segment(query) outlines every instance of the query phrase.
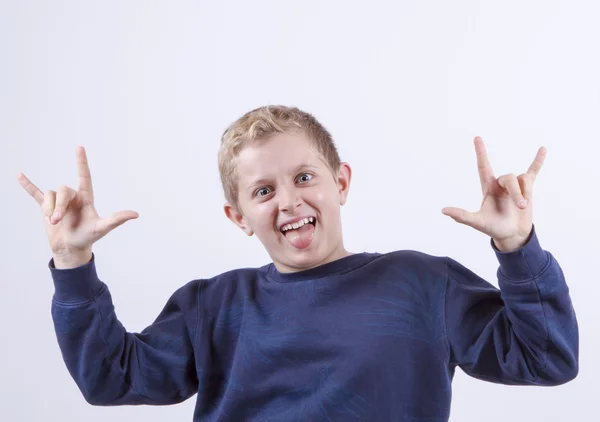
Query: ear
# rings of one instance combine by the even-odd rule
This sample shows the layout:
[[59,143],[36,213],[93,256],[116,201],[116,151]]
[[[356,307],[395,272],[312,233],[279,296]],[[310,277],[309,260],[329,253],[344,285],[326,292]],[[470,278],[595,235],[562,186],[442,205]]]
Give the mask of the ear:
[[352,172],[351,168],[347,162],[341,162],[339,168],[337,178],[337,184],[339,195],[340,201],[340,205],[344,205],[347,199],[349,191],[351,179]]
[[229,219],[236,225],[242,229],[248,236],[252,236],[254,233],[248,224],[245,218],[237,209],[237,208],[227,202],[224,205],[224,211],[228,219]]

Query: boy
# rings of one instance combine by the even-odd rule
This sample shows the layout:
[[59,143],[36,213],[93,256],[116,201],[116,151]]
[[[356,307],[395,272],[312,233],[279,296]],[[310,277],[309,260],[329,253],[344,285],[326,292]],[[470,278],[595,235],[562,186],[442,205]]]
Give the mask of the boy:
[[484,198],[481,210],[474,214],[454,208],[443,208],[443,213],[491,236],[490,243],[500,263],[498,271],[499,290],[451,258],[433,256],[410,250],[387,253],[350,253],[343,246],[340,212],[348,194],[352,169],[341,161],[329,133],[313,116],[296,108],[270,106],[253,110],[234,122],[223,135],[219,158],[219,169],[226,197],[225,214],[249,236],[256,234],[274,262],[259,268],[237,269],[212,278],[193,280],[175,292],[153,324],[140,333],[128,333],[117,319],[107,286],[97,276],[91,245],[111,230],[138,215],[129,210],[101,220],[94,209],[91,178],[83,148],[78,149],[79,192],[67,187],[44,194],[20,174],[20,182],[42,207],[53,255],[49,266],[55,285],[52,313],[59,344],[68,369],[88,402],[97,405],[151,404],[160,405],[178,403],[198,393],[194,421],[447,421],[450,413],[451,384],[456,365],[473,377],[501,384],[556,385],[572,380],[578,373],[578,326],[561,267],[550,253],[541,249],[532,221],[532,185],[546,153],[542,147],[526,175],[494,177],[480,138],[474,138]]

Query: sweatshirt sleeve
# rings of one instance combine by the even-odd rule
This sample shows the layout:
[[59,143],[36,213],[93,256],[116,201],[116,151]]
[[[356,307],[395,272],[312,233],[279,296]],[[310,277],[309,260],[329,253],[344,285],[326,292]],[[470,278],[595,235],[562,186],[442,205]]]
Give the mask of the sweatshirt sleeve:
[[55,269],[53,259],[48,263],[55,286],[55,292],[52,302],[52,315],[58,342],[65,364],[87,402],[102,406],[147,404],[152,405],[165,405],[178,403],[194,395],[198,389],[193,353],[193,329],[197,315],[198,285],[194,282],[189,283],[174,293],[154,322],[140,333],[128,333],[117,318],[108,287],[97,277],[94,254],[87,264],[71,269]]
[[513,385],[559,385],[574,379],[578,373],[578,326],[565,278],[561,268],[551,253],[541,249],[534,225],[528,243],[514,252],[500,252],[490,238],[491,245],[500,264],[497,273],[500,290],[451,258],[446,258],[446,281],[445,312],[447,336],[451,364],[457,365],[470,376],[492,382]]

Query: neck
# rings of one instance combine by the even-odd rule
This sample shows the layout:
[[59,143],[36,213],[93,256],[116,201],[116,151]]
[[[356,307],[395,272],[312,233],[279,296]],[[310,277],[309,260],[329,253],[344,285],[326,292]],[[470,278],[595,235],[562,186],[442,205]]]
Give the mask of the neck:
[[302,271],[307,270],[318,267],[325,264],[335,261],[348,256],[353,255],[353,253],[346,251],[342,243],[340,243],[330,254],[321,261],[309,266],[305,267],[298,267],[288,266],[282,263],[274,262],[274,264],[278,271],[282,273],[290,273]]

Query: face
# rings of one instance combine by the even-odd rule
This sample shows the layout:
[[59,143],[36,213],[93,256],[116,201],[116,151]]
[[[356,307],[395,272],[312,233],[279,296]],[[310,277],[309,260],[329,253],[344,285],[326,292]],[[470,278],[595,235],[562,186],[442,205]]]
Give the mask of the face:
[[337,174],[333,174],[322,157],[303,133],[277,134],[266,140],[259,140],[245,147],[235,159],[237,177],[239,211],[231,204],[225,204],[225,214],[248,235],[256,234],[280,272],[292,272],[313,268],[349,255],[343,246],[341,225],[340,206],[345,203],[350,184],[351,170],[348,164],[342,163]]

